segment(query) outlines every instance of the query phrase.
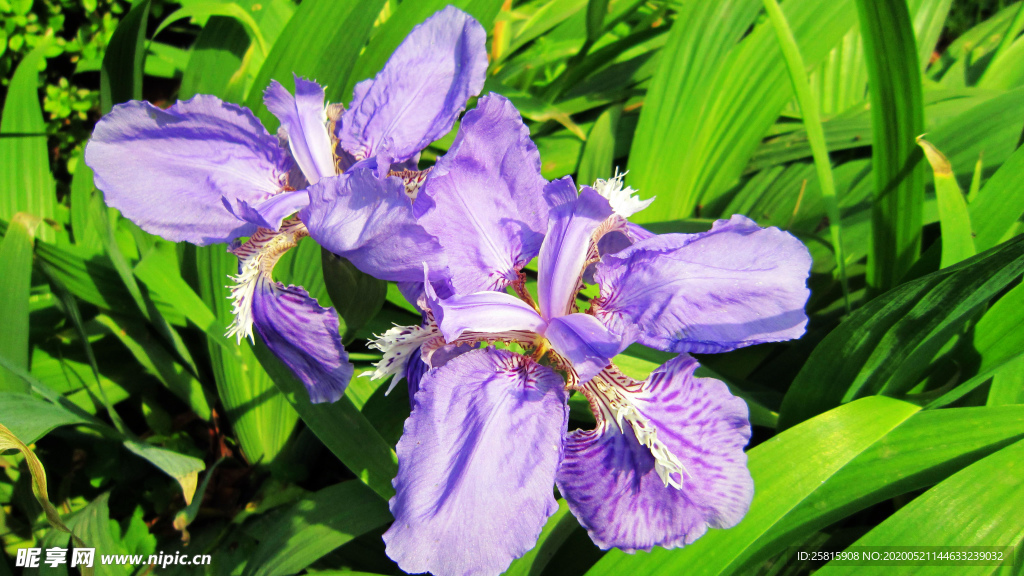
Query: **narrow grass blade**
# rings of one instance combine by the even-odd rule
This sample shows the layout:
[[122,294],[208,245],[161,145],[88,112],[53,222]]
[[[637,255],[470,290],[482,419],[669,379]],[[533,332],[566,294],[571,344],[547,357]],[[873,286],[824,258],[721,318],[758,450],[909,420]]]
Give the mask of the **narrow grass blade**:
[[883,292],[896,286],[918,257],[920,251],[923,215],[924,183],[920,160],[922,156],[914,141],[915,137],[924,132],[924,119],[920,68],[914,34],[906,2],[887,0],[856,0],[868,64],[874,144],[872,149],[875,185],[872,219],[872,243],[868,261],[867,280],[870,288],[876,292]]
[[104,113],[109,112],[115,104],[142,98],[142,87],[143,65],[145,58],[144,42],[151,0],[143,0],[132,6],[127,15],[121,20],[110,39],[105,52],[100,73],[101,108]]
[[233,2],[202,2],[194,4],[190,4],[179,9],[164,18],[153,34],[154,38],[169,25],[181,19],[190,18],[216,16],[230,17],[238,21],[244,28],[264,56],[268,53],[268,45],[258,25],[251,15],[239,5]]
[[[0,244],[0,286],[0,316],[3,320],[3,325],[0,331],[0,355],[10,359],[23,369],[27,369],[29,364],[29,299],[31,284],[33,246],[35,231],[39,224],[37,217],[24,213],[17,213],[12,220]],[[6,370],[0,369],[0,390],[19,392],[28,392],[28,385]]]
[[976,254],[967,204],[948,159],[933,145],[922,137],[918,137],[917,142],[924,151],[925,155],[933,170],[941,230],[942,248],[941,268],[945,268],[968,258]]
[[613,105],[601,113],[591,129],[583,148],[579,163],[577,175],[577,184],[591,186],[598,179],[608,179],[614,175],[614,161],[617,130],[622,111],[622,105]]
[[781,9],[776,0],[764,0],[764,6],[775,29],[781,49],[789,70],[792,85],[803,116],[803,121],[811,148],[829,223],[830,232],[847,314],[851,311],[845,259],[843,249],[841,230],[841,219],[832,170],[818,107],[818,101],[812,96],[804,62],[791,29]]

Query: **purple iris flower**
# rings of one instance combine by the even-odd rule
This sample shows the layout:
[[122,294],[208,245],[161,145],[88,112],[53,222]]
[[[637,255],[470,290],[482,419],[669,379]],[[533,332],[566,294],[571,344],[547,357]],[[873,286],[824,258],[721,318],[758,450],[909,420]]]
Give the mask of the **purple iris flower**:
[[[390,506],[396,521],[384,535],[388,553],[404,571],[449,576],[498,574],[533,546],[548,517],[556,510],[553,483],[598,546],[630,551],[689,545],[711,528],[731,528],[746,514],[754,490],[743,449],[750,437],[747,406],[720,381],[693,376],[698,364],[688,352],[722,352],[749,345],[798,338],[805,330],[809,252],[796,238],[775,228],[761,228],[742,215],[716,222],[708,233],[654,235],[625,220],[647,205],[617,178],[577,190],[570,178],[544,183],[537,153],[517,113],[501,96],[489,95],[466,115],[454,146],[429,175],[414,206],[424,227],[438,238],[449,259],[447,282],[455,294],[439,299],[431,282],[425,282],[426,325],[393,329],[376,342],[385,353],[381,374],[398,374],[411,361],[424,361],[429,371],[406,370],[419,378],[413,410],[397,448],[399,469]],[[625,376],[610,360],[633,341],[680,354],[640,382]],[[575,392],[585,395],[596,418],[595,429],[568,431],[568,395]],[[600,284],[600,295],[579,311],[576,298],[587,277]],[[538,257],[537,299],[528,293],[522,266]]]
[[486,33],[479,23],[461,11],[448,6],[411,31],[376,78],[358,83],[349,108],[326,104],[322,86],[295,76],[295,96],[274,80],[264,93],[264,104],[282,123],[276,136],[269,134],[250,110],[203,94],[164,110],[137,100],[118,105],[100,121],[86,150],[86,159],[107,202],[148,232],[172,241],[186,241],[199,245],[228,243],[239,259],[239,274],[233,278],[234,320],[227,335],[253,338],[253,326],[270,349],[303,381],[313,402],[335,401],[342,395],[354,371],[341,342],[336,311],[322,307],[302,288],[273,281],[272,271],[279,258],[307,235],[372,276],[387,280],[422,280],[422,262],[427,262],[439,277],[447,267],[435,239],[414,221],[411,202],[427,173],[416,170],[421,149],[449,131],[468,100],[482,89],[487,66]]

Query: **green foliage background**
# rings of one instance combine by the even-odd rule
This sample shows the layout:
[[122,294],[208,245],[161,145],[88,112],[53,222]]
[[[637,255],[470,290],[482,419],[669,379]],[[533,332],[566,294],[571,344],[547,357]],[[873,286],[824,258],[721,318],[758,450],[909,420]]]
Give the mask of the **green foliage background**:
[[[397,575],[379,539],[391,519],[386,503],[397,466],[394,448],[410,409],[404,385],[385,398],[383,383],[355,377],[341,402],[312,406],[302,388],[260,343],[237,345],[222,336],[231,316],[224,283],[236,260],[221,247],[178,246],[146,233],[104,204],[80,155],[93,123],[116,102],[143,97],[162,105],[203,92],[249,106],[274,130],[260,94],[271,77],[290,87],[292,71],[327,84],[329,101],[346,103],[356,82],[374,75],[413,26],[450,2],[470,12],[487,28],[491,63],[486,88],[511,98],[528,122],[548,179],[570,174],[583,184],[628,168],[627,183],[657,201],[636,219],[655,232],[694,232],[736,212],[788,230],[805,242],[814,257],[809,333],[801,340],[700,357],[704,372],[724,381],[749,404],[755,432],[748,455],[757,490],[750,513],[737,528],[712,532],[685,549],[633,554],[597,550],[561,500],[537,547],[510,567],[509,574],[769,574],[840,573],[858,568],[798,561],[791,546],[840,550],[852,545],[976,545],[1021,547],[1024,536],[1024,251],[1024,3],[1007,1],[899,0],[345,0],[179,0],[0,0],[0,91],[0,425],[0,446],[18,449],[0,456],[0,576],[13,572],[16,549],[68,545],[67,530],[102,554],[211,553],[212,566],[156,568],[157,573],[283,575],[345,571]],[[324,304],[338,307],[358,374],[380,357],[365,341],[393,325],[419,322],[394,285],[383,289],[306,240],[277,266],[278,279],[303,285]],[[667,356],[635,345],[615,360],[631,375],[641,379]],[[929,573],[1022,574],[1017,566],[930,567]],[[573,427],[594,422],[584,400],[571,399]],[[143,565],[97,567],[97,573],[146,575],[154,569]],[[446,151],[455,131],[424,152],[425,165]],[[913,574],[922,568],[904,565],[861,570]],[[48,492],[32,474],[37,461],[47,470]]]

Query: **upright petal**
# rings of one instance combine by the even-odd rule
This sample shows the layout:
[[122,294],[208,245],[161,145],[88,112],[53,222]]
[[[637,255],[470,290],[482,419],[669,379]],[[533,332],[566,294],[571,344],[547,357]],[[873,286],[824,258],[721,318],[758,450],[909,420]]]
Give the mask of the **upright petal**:
[[264,93],[264,102],[267,107],[281,122],[281,128],[287,136],[289,147],[296,162],[301,169],[309,184],[315,184],[323,177],[335,175],[335,166],[330,136],[328,132],[324,90],[319,84],[294,75],[295,89],[296,93],[294,97],[276,80],[272,80]]
[[325,178],[308,189],[310,204],[300,214],[312,237],[321,245],[337,255],[347,258],[360,270],[380,279],[398,281],[423,281],[423,262],[427,262],[438,279],[443,274],[446,262],[436,239],[425,231],[413,218],[411,205],[400,179],[392,177],[381,180],[375,178],[370,170],[358,170],[340,176]]
[[569,414],[561,377],[530,359],[504,350],[490,348],[466,353],[423,376],[413,410],[398,446],[399,472],[394,481],[396,492],[389,505],[396,520],[384,535],[388,554],[406,573],[430,572],[439,576],[494,575],[504,571],[512,560],[532,548],[547,518],[557,509],[551,490],[555,472],[562,455],[564,432]]
[[464,12],[450,6],[435,14],[412,30],[377,76],[356,86],[353,99],[337,128],[340,145],[358,159],[369,158],[385,152],[392,163],[402,162],[413,157],[429,144],[447,133],[471,96],[478,94],[483,86],[487,67],[486,32],[480,24]]
[[543,195],[545,181],[541,175],[539,155],[518,112],[506,98],[492,93],[480,99],[476,108],[465,114],[458,136],[448,153],[437,162],[420,191],[414,206],[416,215],[426,230],[437,237],[448,256],[453,287],[458,294],[502,289],[516,279],[518,271],[537,254],[547,228],[548,207]]
[[613,334],[598,320],[591,315],[576,313],[551,319],[544,335],[550,342],[555,351],[572,363],[580,384],[586,383],[603,369],[610,364],[612,358],[622,350],[630,342],[623,342],[621,338]]
[[[649,550],[654,546],[673,548],[692,543],[710,528],[727,528],[736,525],[746,513],[753,495],[753,485],[743,450],[750,436],[746,405],[717,380],[692,377],[697,362],[688,356],[677,357],[656,370],[639,390],[623,391],[635,409],[632,418],[642,420],[642,426],[632,426],[629,417],[598,409],[597,429],[570,433],[565,456],[558,473],[557,484],[572,511],[600,548],[617,547],[625,551]],[[656,461],[649,444],[674,455],[682,466],[682,477],[668,485],[656,468]],[[638,441],[637,429],[645,438],[647,446]]]
[[186,241],[200,245],[226,242],[252,233],[256,227],[239,219],[224,207],[223,201],[234,207],[240,201],[254,203],[264,200],[282,190],[291,164],[287,154],[248,109],[224,102],[213,96],[199,95],[162,110],[146,102],[132,101],[118,105],[100,120],[86,149],[85,161],[95,172],[96,186],[104,192],[106,201],[146,231],[172,241]]
[[273,282],[268,276],[261,276],[256,287],[252,306],[254,326],[269,349],[290,368],[306,387],[313,403],[334,402],[342,396],[354,372],[340,338],[337,313],[332,309],[321,307],[302,287],[288,286]]
[[542,244],[538,262],[538,294],[541,311],[545,318],[552,319],[570,313],[581,284],[581,279],[595,232],[602,223],[612,215],[612,210],[607,200],[592,189],[586,187],[573,202],[556,207],[551,211],[548,232]]
[[715,223],[711,231],[698,234],[666,234],[643,240],[615,254],[605,256],[597,267],[595,277],[601,286],[601,296],[593,302],[595,314],[615,332],[623,333],[635,325],[641,344],[673,352],[718,353],[753,344],[799,338],[804,332],[807,319],[804,309],[809,293],[806,283],[811,261],[808,251],[799,240],[777,228],[760,228],[751,220],[739,215]]
[[497,333],[511,331],[525,331],[540,333],[544,330],[545,322],[533,308],[518,298],[504,292],[479,292],[466,295],[456,295],[447,299],[433,299],[431,305],[439,327],[446,340],[450,342],[456,339],[464,332]]

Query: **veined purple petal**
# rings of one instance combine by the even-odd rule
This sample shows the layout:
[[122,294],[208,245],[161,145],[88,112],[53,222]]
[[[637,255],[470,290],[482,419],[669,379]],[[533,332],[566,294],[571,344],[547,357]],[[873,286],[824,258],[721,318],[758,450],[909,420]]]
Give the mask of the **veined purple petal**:
[[308,189],[310,202],[300,215],[310,234],[319,244],[334,253],[350,260],[358,269],[380,279],[398,281],[423,281],[423,262],[428,263],[434,277],[442,277],[446,263],[436,239],[426,232],[413,218],[410,200],[405,194],[402,180],[392,177],[379,180],[368,170],[357,170],[340,176],[324,178]]
[[572,363],[581,384],[590,380],[611,362],[611,358],[620,352],[625,346],[621,339],[610,332],[599,320],[588,314],[575,313],[550,320],[544,335],[556,351]]
[[657,432],[655,438],[681,462],[683,472],[679,488],[666,484],[656,471],[652,450],[639,442],[628,418],[622,419],[622,432],[611,415],[599,410],[597,429],[570,433],[564,458],[556,482],[570,509],[602,549],[617,547],[625,551],[649,550],[654,546],[673,548],[693,543],[710,528],[728,528],[737,524],[747,512],[754,492],[743,449],[751,436],[745,402],[731,395],[723,383],[713,379],[692,377],[697,361],[686,355],[673,359],[653,372],[640,391],[626,392],[644,423]]
[[451,342],[467,331],[489,333],[495,333],[511,331],[527,331],[537,333],[542,333],[546,324],[539,314],[530,306],[518,298],[504,292],[479,292],[466,295],[456,295],[447,299],[436,299],[432,307],[436,321],[446,341]]
[[86,163],[94,170],[97,187],[103,191],[107,202],[148,232],[173,241],[186,241],[199,245],[227,242],[255,231],[254,226],[239,219],[225,208],[222,199],[234,207],[240,200],[252,204],[266,199],[282,190],[291,162],[275,136],[270,135],[248,109],[224,102],[213,96],[199,95],[187,101],[180,101],[164,111],[146,102],[133,101],[118,105],[98,122],[85,153]]
[[353,101],[336,129],[341,146],[360,160],[385,153],[391,163],[403,162],[413,157],[428,145],[448,132],[470,97],[479,93],[483,86],[487,67],[486,32],[480,24],[464,12],[450,6],[435,14],[413,29],[393,54],[383,69],[374,79],[361,82],[355,87]]
[[225,202],[225,206],[238,217],[259,227],[275,231],[279,230],[283,220],[308,205],[309,201],[308,194],[305,190],[299,190],[280,193],[260,203],[254,207],[242,200],[238,200],[238,206],[233,208]]
[[479,100],[477,107],[465,115],[455,142],[447,154],[438,161],[420,190],[414,208],[419,221],[429,233],[437,236],[449,259],[451,281],[456,293],[465,294],[487,290],[500,290],[516,279],[518,271],[537,254],[547,228],[548,206],[542,193],[545,181],[541,175],[539,155],[517,110],[504,97],[491,93]]
[[526,357],[503,350],[490,348],[466,353],[423,376],[413,410],[397,448],[400,469],[394,481],[396,492],[389,505],[396,520],[384,535],[388,554],[406,573],[430,572],[438,576],[497,575],[506,569],[512,560],[532,548],[547,518],[557,510],[551,487],[561,455],[568,412],[562,380],[556,373]]
[[335,175],[335,167],[330,137],[326,125],[325,94],[323,89],[319,84],[294,75],[295,91],[294,98],[277,80],[272,80],[264,93],[264,102],[267,107],[281,122],[281,128],[287,136],[289,148],[309,184],[315,184],[320,178]]
[[729,220],[719,220],[709,232],[697,234],[665,234],[643,240],[613,255],[606,255],[597,266],[595,277],[601,286],[601,296],[593,302],[596,315],[618,334],[634,326],[639,330],[638,342],[655,348],[675,352],[718,353],[753,344],[799,338],[804,332],[807,319],[804,309],[809,294],[806,283],[811,261],[808,251],[799,240],[777,228],[761,228],[745,217],[736,215]]
[[[550,216],[548,232],[542,244],[538,262],[538,294],[541,311],[545,318],[551,319],[568,314],[574,302],[594,234],[598,227],[613,214],[607,199],[586,186],[578,197],[572,202],[553,209]],[[572,183],[571,178],[567,177],[561,180]]]
[[306,387],[313,403],[334,402],[342,396],[354,372],[340,338],[337,313],[332,309],[321,307],[302,287],[282,285],[262,275],[256,285],[252,306],[254,326],[269,349],[290,368]]

